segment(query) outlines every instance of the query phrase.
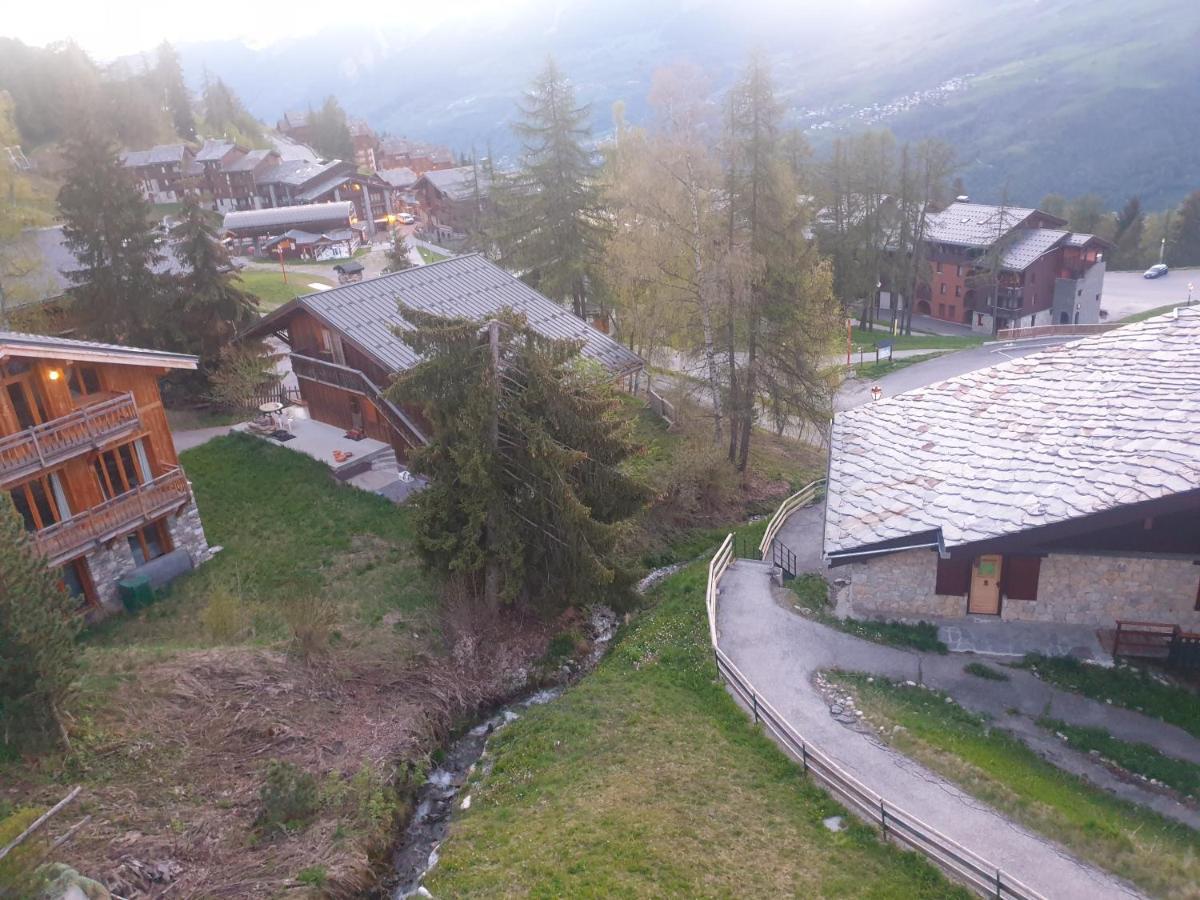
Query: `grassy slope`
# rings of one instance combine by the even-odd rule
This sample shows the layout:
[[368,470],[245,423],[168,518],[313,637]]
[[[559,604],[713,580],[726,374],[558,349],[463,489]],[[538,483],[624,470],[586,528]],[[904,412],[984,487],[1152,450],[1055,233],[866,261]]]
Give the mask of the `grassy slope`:
[[1040,758],[1018,739],[988,726],[986,721],[945,700],[940,692],[900,687],[878,678],[868,682],[865,676],[835,675],[834,679],[854,688],[870,721],[899,724],[906,730],[896,733],[883,728],[883,736],[905,753],[963,786],[968,791],[1040,833],[1051,837],[1076,855],[1131,881],[1155,896],[1200,897],[1200,837],[1194,831],[1118,799]]
[[704,565],[695,564],[664,582],[655,595],[657,606],[636,622],[598,669],[554,704],[532,709],[498,736],[491,748],[495,768],[471,787],[472,807],[456,821],[428,886],[435,896],[724,896],[965,897],[922,860],[881,843],[867,827],[855,824],[837,835],[822,827],[821,819],[842,812],[751,724],[715,680],[703,610]]
[[1180,306],[1186,304],[1178,302],[1153,309],[1130,315],[1120,320],[1121,324],[1126,324],[1144,321],[1173,311]]
[[318,283],[332,286],[332,282],[326,278],[313,276],[303,271],[289,270],[287,283],[284,283],[282,274],[278,271],[255,270],[247,269],[239,274],[244,289],[258,296],[262,313],[268,312],[296,297],[312,293],[311,283]]
[[885,330],[876,330],[872,331],[857,327],[852,330],[852,339],[855,346],[873,348],[877,342],[892,340],[894,350],[927,349],[964,349],[979,346],[984,342],[984,337],[923,334],[901,335],[892,336]]
[[1040,718],[1039,725],[1066,738],[1072,747],[1083,752],[1095,750],[1104,758],[1110,760],[1125,770],[1158,780],[1182,793],[1195,797],[1200,794],[1200,766],[1167,756],[1147,744],[1125,741],[1115,738],[1104,729],[1075,726],[1060,720]]

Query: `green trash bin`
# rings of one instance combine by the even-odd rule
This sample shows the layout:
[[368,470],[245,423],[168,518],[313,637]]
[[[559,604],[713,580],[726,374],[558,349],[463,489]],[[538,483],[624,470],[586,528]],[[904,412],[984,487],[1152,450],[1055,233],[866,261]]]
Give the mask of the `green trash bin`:
[[127,612],[135,613],[154,602],[154,593],[149,580],[145,575],[132,575],[118,582],[119,595]]

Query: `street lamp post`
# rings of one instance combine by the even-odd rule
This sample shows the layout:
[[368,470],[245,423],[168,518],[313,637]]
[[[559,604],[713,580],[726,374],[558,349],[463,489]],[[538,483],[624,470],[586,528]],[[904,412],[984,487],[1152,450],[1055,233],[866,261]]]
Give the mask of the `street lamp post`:
[[1194,287],[1192,282],[1189,282],[1187,286],[1188,290],[1188,298],[1187,302],[1188,306],[1192,306],[1192,298]]

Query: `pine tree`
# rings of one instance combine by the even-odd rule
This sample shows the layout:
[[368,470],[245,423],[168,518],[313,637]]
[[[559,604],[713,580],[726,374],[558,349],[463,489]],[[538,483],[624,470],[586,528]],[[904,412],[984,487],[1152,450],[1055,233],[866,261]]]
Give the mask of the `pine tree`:
[[257,318],[258,302],[256,296],[239,287],[241,280],[233,270],[228,253],[195,195],[190,193],[185,196],[180,222],[173,234],[177,241],[175,254],[188,270],[175,281],[172,323],[175,329],[175,345],[186,352],[200,356],[202,370],[211,373],[221,360],[221,354],[240,329],[249,325]]
[[411,268],[413,264],[410,257],[407,241],[404,235],[397,233],[390,248],[386,251],[387,263],[383,270],[384,273],[392,273],[401,271]]
[[425,361],[399,378],[388,393],[393,402],[420,407],[431,427],[431,444],[415,453],[411,465],[433,481],[416,499],[417,546],[427,565],[436,571],[449,572],[491,602],[526,603],[548,610],[599,599],[615,604],[628,599],[632,581],[617,561],[616,544],[623,521],[639,509],[645,498],[642,488],[620,468],[634,450],[618,399],[603,373],[580,359],[577,343],[548,340],[532,331],[521,316],[505,311],[488,324],[432,316],[401,307],[414,330],[397,332]]
[[1180,206],[1176,215],[1172,216],[1167,237],[1167,247],[1166,260],[1171,266],[1200,265],[1200,189],[1187,196]]
[[552,58],[534,81],[519,108],[519,120],[512,128],[521,145],[517,173],[493,186],[492,193],[501,227],[496,237],[503,262],[547,296],[568,304],[582,318],[599,273],[607,228],[601,207],[598,167],[590,149],[589,107],[577,103],[574,88]]
[[195,121],[192,109],[190,96],[184,80],[181,63],[177,52],[169,42],[164,41],[158,48],[156,71],[157,79],[164,93],[166,106],[170,112],[176,133],[185,140],[195,140],[197,135]]
[[151,207],[141,196],[128,171],[121,164],[113,143],[88,127],[68,143],[65,154],[69,176],[57,195],[66,244],[81,266],[67,275],[75,285],[71,293],[85,333],[97,339],[134,344],[154,345],[163,316],[161,279],[153,271],[162,258],[157,246]]
[[28,745],[56,732],[65,745],[70,743],[61,717],[65,705],[70,699],[78,669],[75,637],[81,625],[72,600],[28,539],[23,523],[6,492],[0,492],[0,745]]
[[1113,241],[1116,246],[1109,261],[1113,268],[1135,268],[1138,264],[1144,228],[1144,215],[1139,197],[1133,195],[1126,203],[1116,218],[1116,228]]
[[335,97],[329,96],[319,110],[310,110],[309,119],[312,145],[315,150],[325,158],[354,162],[355,156],[354,147],[345,112]]
[[270,146],[264,135],[261,123],[251,115],[231,88],[219,78],[214,81],[206,80],[202,92],[202,100],[205,124],[210,133],[219,134],[242,145],[255,148]]

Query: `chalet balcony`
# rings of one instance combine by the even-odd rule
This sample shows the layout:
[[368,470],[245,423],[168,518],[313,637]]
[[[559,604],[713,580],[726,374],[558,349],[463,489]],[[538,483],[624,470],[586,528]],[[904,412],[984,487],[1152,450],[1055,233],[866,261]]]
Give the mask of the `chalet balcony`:
[[[997,311],[1006,311],[1012,313],[1019,313],[1023,306],[1023,287],[1000,287],[995,290],[995,306]],[[987,314],[992,314],[991,288],[982,285],[968,289],[965,301],[966,308],[976,312]]]
[[154,479],[88,510],[36,532],[33,536],[34,543],[51,565],[58,565],[89,550],[97,545],[134,530],[180,507],[190,498],[190,488],[182,469],[173,467]]
[[0,486],[9,484],[78,455],[97,448],[114,439],[139,430],[141,422],[133,394],[124,393],[88,405],[46,423],[0,438]]
[[290,356],[293,373],[300,379],[305,379],[369,398],[394,430],[408,438],[414,438],[421,443],[427,443],[426,439],[412,421],[386,397],[385,392],[360,370],[332,362],[293,352]]

